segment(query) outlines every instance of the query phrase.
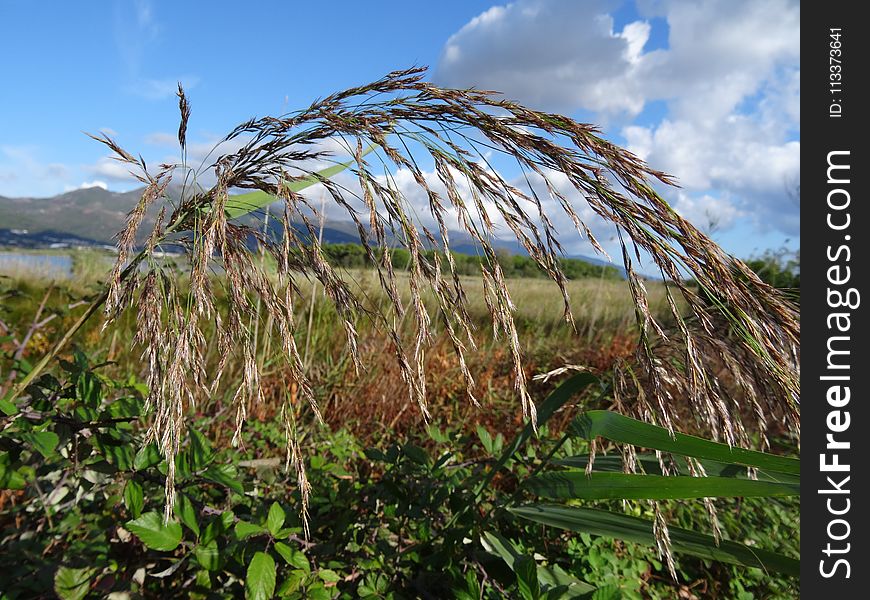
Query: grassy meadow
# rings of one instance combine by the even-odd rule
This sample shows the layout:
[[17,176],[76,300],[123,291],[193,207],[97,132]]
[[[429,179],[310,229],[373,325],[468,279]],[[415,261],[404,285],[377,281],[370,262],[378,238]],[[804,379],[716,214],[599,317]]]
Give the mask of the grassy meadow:
[[[420,425],[420,412],[398,393],[404,386],[388,338],[363,314],[355,324],[362,337],[359,344],[366,369],[358,373],[352,365],[334,306],[325,299],[322,286],[300,276],[294,318],[301,326],[296,340],[311,376],[327,422],[334,427],[364,428],[385,419],[410,431]],[[567,285],[575,322],[573,326],[564,319],[562,299],[555,284],[545,279],[508,279],[529,377],[572,363],[603,374],[617,361],[633,356],[636,333],[634,307],[626,281],[601,278],[572,279]],[[54,269],[20,263],[0,270],[6,290],[16,290],[4,300],[7,322],[30,323],[51,319],[34,332],[23,358],[36,357],[49,349],[51,341],[73,322],[76,312],[65,310],[98,293],[110,272],[112,254],[94,250],[77,250],[69,253],[73,261],[69,277]],[[477,394],[484,405],[499,404],[508,415],[494,416],[493,424],[516,419],[510,357],[503,338],[494,339],[481,279],[463,275],[462,281],[468,293],[468,312],[473,319],[478,350],[469,357],[477,382]],[[435,322],[436,340],[427,356],[429,397],[435,420],[452,420],[459,412],[475,421],[490,411],[468,410],[458,364],[446,332]],[[109,373],[143,375],[141,358],[132,343],[137,314],[129,310],[107,333],[98,317],[79,332],[73,341],[100,362],[110,362]],[[283,398],[272,386],[283,374],[269,367],[270,356],[278,350],[265,309],[259,318],[258,353],[266,374],[266,405],[256,409],[264,414],[276,411]],[[342,275],[373,310],[385,310],[388,303],[373,269],[342,270]],[[665,323],[670,318],[662,283],[649,282],[650,309]],[[411,300],[407,275],[398,272],[399,292],[404,302]],[[228,400],[233,391],[231,384],[218,392],[224,397],[209,399],[217,404]],[[240,365],[229,365],[229,382],[239,378]],[[215,368],[216,354],[206,355],[207,369]],[[407,314],[400,324],[410,336],[411,322]],[[423,296],[430,310],[434,309],[431,291]],[[227,282],[216,276],[216,289]]]
[[[651,545],[506,521],[498,505],[523,493],[517,482],[546,462],[589,452],[588,442],[561,439],[578,410],[611,407],[611,397],[592,388],[542,426],[512,473],[498,473],[482,496],[469,497],[471,487],[510,440],[523,430],[505,339],[494,339],[480,279],[463,277],[478,347],[467,355],[480,407],[468,402],[456,357],[442,325],[425,359],[431,419],[427,424],[408,394],[389,339],[363,315],[355,323],[365,370],[355,371],[335,310],[319,284],[300,279],[294,317],[300,325],[296,340],[326,424],[320,427],[299,397],[288,373],[273,360],[279,344],[265,309],[257,321],[257,356],[262,368],[263,402],[251,405],[240,445],[232,445],[232,393],[244,375],[240,364],[229,363],[223,385],[191,406],[193,439],[178,463],[177,529],[160,527],[155,520],[162,509],[161,461],[144,435],[148,417],[141,403],[147,364],[132,342],[138,315],[130,309],[105,331],[99,315],[78,332],[60,365],[38,385],[44,395],[28,410],[55,415],[53,428],[38,424],[27,436],[56,430],[62,455],[30,453],[20,486],[8,478],[0,497],[0,556],[17,571],[40,575],[7,579],[8,597],[192,597],[205,598],[260,597],[250,588],[252,557],[279,562],[272,590],[281,597],[342,598],[526,597],[494,558],[450,538],[451,529],[471,518],[463,507],[473,501],[520,544],[514,551],[547,558],[549,565],[598,588],[595,598],[791,598],[796,590],[793,577],[678,555],[675,581]],[[558,288],[546,279],[508,279],[529,378],[567,364],[583,367],[606,381],[615,364],[634,358],[637,332],[633,302],[626,281],[593,277],[568,281],[576,328],[566,325]],[[0,395],[51,346],[105,283],[113,256],[99,251],[74,251],[70,276],[19,265],[0,273],[2,361],[0,365]],[[715,500],[723,538],[760,541],[766,549],[796,555],[799,541],[795,498]],[[281,407],[289,398],[294,426],[305,429],[299,449],[308,465],[310,536],[298,516],[300,487],[283,468],[285,448]],[[700,501],[663,502],[671,526],[710,532],[711,525]],[[341,272],[374,308],[387,306],[374,270],[356,269]],[[663,323],[671,323],[663,283],[648,281],[650,311]],[[552,393],[561,378],[530,383],[536,402]],[[653,518],[651,505],[633,502],[630,515]],[[587,506],[621,509],[618,501],[586,502]],[[410,299],[407,277],[398,274],[403,301]],[[218,351],[205,355],[207,372],[215,368]],[[216,291],[228,285],[224,274],[212,275]],[[563,597],[584,597],[575,582]],[[786,437],[775,442],[795,451]],[[76,425],[75,418],[103,425]],[[187,269],[176,274],[186,286]],[[156,531],[168,539],[149,539]]]

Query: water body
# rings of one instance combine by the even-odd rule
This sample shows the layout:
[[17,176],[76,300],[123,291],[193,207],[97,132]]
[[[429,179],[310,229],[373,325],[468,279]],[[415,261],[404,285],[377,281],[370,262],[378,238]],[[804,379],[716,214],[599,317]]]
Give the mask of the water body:
[[12,252],[0,252],[0,274],[11,275],[35,275],[53,278],[67,278],[71,276],[73,263],[71,255],[65,254],[36,254]]

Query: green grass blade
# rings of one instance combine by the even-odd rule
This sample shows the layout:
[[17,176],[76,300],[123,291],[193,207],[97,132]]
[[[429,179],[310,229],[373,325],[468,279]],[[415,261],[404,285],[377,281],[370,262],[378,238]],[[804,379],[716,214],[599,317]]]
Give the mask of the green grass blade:
[[[279,199],[263,191],[258,190],[252,192],[230,196],[225,203],[225,212],[228,219],[235,219],[257,210],[263,209]],[[355,163],[356,159],[337,164],[312,174],[304,178],[289,183],[287,187],[294,192],[299,192],[332,177],[345,170]],[[373,144],[363,151],[362,157],[374,150],[376,146]]]
[[573,431],[580,437],[591,440],[598,436],[617,442],[674,453],[695,458],[706,459],[757,467],[762,469],[796,475],[800,475],[800,463],[799,459],[774,455],[726,445],[690,435],[675,433],[673,437],[667,429],[639,421],[610,411],[594,410],[578,416],[572,424]]
[[[595,509],[549,505],[528,505],[507,509],[512,513],[524,519],[567,530],[620,539],[653,546],[655,542],[652,522],[641,518]],[[673,551],[706,559],[774,571],[797,577],[799,573],[799,561],[780,554],[751,547],[735,542],[723,540],[717,545],[712,536],[680,528],[668,526]]]
[[[742,465],[710,460],[698,460],[707,476],[714,477],[724,477],[740,479],[750,479],[746,466]],[[621,456],[596,456],[593,465],[595,471],[610,472],[624,472],[624,463]],[[640,453],[636,455],[636,463],[642,468],[644,473],[654,475],[663,475],[658,457],[650,453]],[[756,480],[799,485],[801,477],[784,473],[756,470]],[[589,462],[589,455],[585,454],[553,460],[553,464],[576,469],[586,469]],[[673,455],[667,464],[670,469],[670,474],[690,476],[692,474],[684,457]]]
[[542,474],[527,481],[524,485],[531,493],[550,498],[598,500],[603,499],[652,499],[656,500],[716,497],[770,497],[798,495],[801,490],[799,485],[710,476],[706,477],[648,475],[617,473],[593,473],[588,475],[583,471],[560,471]]

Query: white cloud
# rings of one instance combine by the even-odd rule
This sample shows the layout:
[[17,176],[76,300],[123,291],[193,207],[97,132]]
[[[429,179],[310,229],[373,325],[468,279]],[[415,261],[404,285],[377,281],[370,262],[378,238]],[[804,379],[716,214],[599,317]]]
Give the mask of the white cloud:
[[107,156],[99,158],[94,164],[84,166],[83,170],[93,175],[116,182],[135,182],[135,177],[131,174],[131,170],[134,170],[134,166],[118,161],[111,157]]
[[[766,126],[756,118],[733,114],[724,119],[702,123],[666,120],[656,126],[647,127],[631,126],[624,130],[628,148],[655,167],[676,175],[683,189],[694,196],[712,194],[733,207],[730,218],[721,220],[722,228],[735,224],[738,216],[751,220],[760,231],[776,229],[792,236],[799,235],[799,207],[789,199],[790,185],[800,177],[800,142],[784,141],[778,136],[758,135]],[[694,222],[693,218],[700,215],[685,202],[686,196],[671,189],[662,189],[666,196],[685,217]],[[704,225],[703,218],[695,224]]]
[[641,21],[637,21],[627,24],[618,36],[626,40],[627,44],[624,54],[624,58],[631,64],[638,64],[642,59],[641,54],[643,49],[649,38],[651,27],[648,22]]
[[167,133],[169,132],[152,132],[154,133],[147,134],[144,139],[145,143],[151,145],[167,147],[176,147],[178,144],[178,139],[177,134]]
[[714,197],[710,195],[693,196],[681,191],[676,194],[676,200],[672,206],[685,218],[709,235],[719,230],[729,228],[735,220],[743,215],[742,211],[726,199]]
[[[684,190],[662,190],[679,211],[702,226],[709,212],[723,228],[748,220],[760,231],[773,229],[796,236],[799,228],[798,208],[789,198],[787,186],[799,177],[800,9],[797,1],[705,0],[691,3],[677,0],[638,0],[639,19],[617,31],[611,15],[619,3],[552,0],[521,0],[492,9],[469,22],[447,41],[435,76],[441,84],[501,90],[508,96],[539,108],[571,113],[581,110],[594,111],[604,123],[618,123],[629,147],[654,167],[675,175]],[[667,114],[659,123],[632,123],[649,102],[666,102]],[[654,27],[662,27],[663,20],[667,22],[668,47],[645,51]]]
[[521,0],[502,7],[494,7],[473,19],[447,41],[434,77],[438,83],[458,87],[472,86],[500,91],[533,107],[568,112],[582,106],[596,111],[637,113],[643,106],[643,98],[633,89],[632,81],[625,76],[637,68],[635,64],[650,27],[643,23],[632,23],[621,32],[613,32],[613,18],[606,12],[613,4],[600,1],[584,2],[548,2],[541,0]]
[[64,192],[71,191],[80,189],[99,188],[104,190],[108,190],[108,186],[106,182],[99,180],[93,180],[84,182],[77,186],[65,186]]

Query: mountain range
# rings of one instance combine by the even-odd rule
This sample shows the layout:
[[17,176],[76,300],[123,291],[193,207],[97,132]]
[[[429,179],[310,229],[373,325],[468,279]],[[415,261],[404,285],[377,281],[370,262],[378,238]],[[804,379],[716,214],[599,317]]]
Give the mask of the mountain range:
[[[141,197],[142,189],[116,193],[96,186],[71,191],[51,197],[37,198],[30,197],[12,198],[0,196],[0,247],[38,248],[84,246],[102,247],[115,245],[114,235],[124,227],[127,215]],[[349,221],[328,220],[324,225],[323,238],[324,243],[359,243],[356,225]],[[450,235],[452,250],[467,254],[477,254],[480,249],[468,234],[452,231]],[[154,205],[147,213],[140,228],[143,238],[151,231],[160,205]],[[516,241],[497,241],[494,246],[513,254],[527,254]],[[598,265],[620,266],[592,257],[577,255],[572,257]]]

